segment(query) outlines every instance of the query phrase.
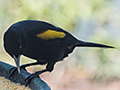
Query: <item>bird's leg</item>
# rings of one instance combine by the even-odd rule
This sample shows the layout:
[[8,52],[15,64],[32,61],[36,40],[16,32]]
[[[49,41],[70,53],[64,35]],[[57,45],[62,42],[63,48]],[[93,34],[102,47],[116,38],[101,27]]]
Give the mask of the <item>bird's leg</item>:
[[[25,64],[20,66],[20,69],[22,69],[26,71],[25,67],[27,67],[33,65],[43,64],[44,63],[36,62],[35,63]],[[17,72],[17,68],[15,67],[14,67],[9,70],[9,74],[8,78],[10,78],[13,74],[16,70]]]
[[39,76],[39,74],[43,73],[47,71],[51,72],[52,71],[54,67],[54,63],[48,63],[46,67],[46,69],[39,71],[36,72],[32,74],[25,79],[26,84],[24,85],[28,86],[27,85],[34,77]]

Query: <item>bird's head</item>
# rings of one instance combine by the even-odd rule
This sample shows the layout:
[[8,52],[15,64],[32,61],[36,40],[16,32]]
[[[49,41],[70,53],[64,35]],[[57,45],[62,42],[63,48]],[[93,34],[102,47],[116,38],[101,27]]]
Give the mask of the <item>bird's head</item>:
[[19,61],[21,54],[20,52],[21,48],[20,44],[19,39],[16,33],[12,31],[9,32],[8,30],[4,35],[4,47],[7,53],[14,59],[18,69],[18,72],[20,72],[20,68]]

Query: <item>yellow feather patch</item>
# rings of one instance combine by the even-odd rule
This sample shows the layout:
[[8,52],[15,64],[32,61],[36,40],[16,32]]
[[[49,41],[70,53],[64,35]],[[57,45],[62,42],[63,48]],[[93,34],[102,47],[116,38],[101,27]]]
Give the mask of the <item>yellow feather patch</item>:
[[74,47],[71,45],[71,46],[66,47],[70,50]]
[[61,32],[52,30],[48,30],[42,33],[37,34],[37,37],[47,40],[51,39],[62,38],[63,38],[67,35],[63,32]]

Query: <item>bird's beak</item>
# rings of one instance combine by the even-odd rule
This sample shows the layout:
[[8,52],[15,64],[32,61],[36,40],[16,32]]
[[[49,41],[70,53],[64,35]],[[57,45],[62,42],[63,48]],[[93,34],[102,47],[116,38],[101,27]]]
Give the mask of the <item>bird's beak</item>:
[[17,58],[14,54],[13,57],[15,61],[17,68],[17,69],[20,74],[20,62],[19,64],[20,60],[20,56],[21,56],[20,54]]

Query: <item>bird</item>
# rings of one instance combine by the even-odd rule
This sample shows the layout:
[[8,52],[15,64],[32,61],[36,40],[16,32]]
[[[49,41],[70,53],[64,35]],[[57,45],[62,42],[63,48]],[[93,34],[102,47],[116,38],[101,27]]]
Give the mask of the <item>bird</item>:
[[[73,52],[73,50],[77,47],[90,47],[109,48],[115,48],[115,47],[107,45],[90,42],[83,41],[78,39],[74,36],[65,30],[50,23],[44,21],[34,20],[21,20],[23,21],[19,21],[11,25],[4,34],[4,48],[7,53],[13,58],[15,62],[17,67],[15,68],[11,68],[13,69],[10,74],[10,78],[13,73],[13,72],[17,70],[20,74],[20,70],[22,69],[26,70],[25,68],[32,65],[42,65],[47,64],[45,69],[36,72],[30,75],[25,79],[26,85],[35,77],[40,75],[40,74],[45,72],[47,71],[51,72],[52,70],[53,72],[54,66],[56,63],[56,62],[64,60],[64,58],[68,57],[69,54]],[[37,62],[21,65],[20,67],[20,59],[21,55],[31,58]]]

